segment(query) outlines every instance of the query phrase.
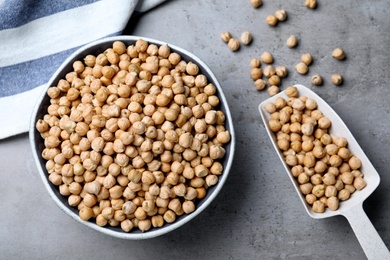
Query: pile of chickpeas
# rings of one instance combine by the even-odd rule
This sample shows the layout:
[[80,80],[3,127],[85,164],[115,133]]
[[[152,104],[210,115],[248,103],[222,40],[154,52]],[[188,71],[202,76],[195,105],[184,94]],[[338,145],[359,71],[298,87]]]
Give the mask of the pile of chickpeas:
[[313,212],[322,213],[328,208],[333,211],[338,209],[341,201],[348,200],[355,191],[363,189],[366,185],[363,174],[360,170],[361,166],[361,160],[353,155],[348,148],[348,143],[346,138],[330,134],[331,121],[318,109],[317,103],[314,99],[299,95],[297,88],[293,86],[288,86],[284,92],[289,98],[277,97],[274,102],[266,104],[264,108],[270,113],[269,126],[270,130],[275,133],[278,147],[282,153],[286,164],[290,167],[290,171],[298,183],[300,191],[305,197],[306,202],[311,205]]
[[85,221],[94,220],[98,226],[120,226],[124,232],[129,232],[136,227],[143,232],[175,221],[178,216],[195,211],[197,201],[205,197],[208,188],[218,183],[219,177],[223,172],[222,160],[226,153],[224,145],[230,141],[230,133],[225,127],[225,115],[220,109],[220,100],[216,94],[217,89],[200,71],[198,65],[190,61],[185,61],[166,44],[159,46],[140,39],[127,47],[123,42],[115,41],[110,48],[96,55],[87,55],[83,61],[78,60],[73,63],[73,69],[54,86],[49,87],[47,91],[50,101],[46,114],[36,122],[36,128],[44,140],[45,147],[41,155],[46,161],[49,182],[59,187],[60,194],[68,197],[68,204],[78,209],[80,218]]

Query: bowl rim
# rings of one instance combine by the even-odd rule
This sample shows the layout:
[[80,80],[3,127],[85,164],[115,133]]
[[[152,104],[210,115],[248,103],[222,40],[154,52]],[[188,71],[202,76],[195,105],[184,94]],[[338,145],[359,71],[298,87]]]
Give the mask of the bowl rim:
[[[33,109],[30,122],[29,137],[33,155],[40,176],[46,189],[57,206],[69,216],[78,222],[86,226],[110,236],[123,239],[134,240],[148,239],[160,236],[168,233],[184,225],[196,217],[208,207],[217,196],[224,185],[231,169],[235,151],[235,135],[233,122],[229,106],[221,86],[215,75],[207,65],[196,55],[182,48],[169,43],[142,36],[127,35],[125,36],[114,36],[108,37],[94,41],[82,46],[67,57],[61,64],[46,84]],[[123,231],[119,232],[105,227],[101,227],[96,224],[89,221],[82,221],[79,216],[69,209],[70,206],[64,204],[53,191],[48,179],[47,174],[42,168],[37,150],[37,141],[35,137],[36,130],[35,126],[39,111],[46,95],[47,90],[72,61],[80,58],[79,56],[91,49],[95,48],[99,46],[117,41],[122,41],[128,46],[130,42],[134,42],[139,39],[145,40],[150,44],[155,44],[159,46],[167,44],[173,51],[178,53],[182,56],[184,54],[197,64],[199,65],[202,70],[206,71],[212,83],[216,86],[218,95],[222,102],[219,102],[225,111],[226,121],[225,125],[228,126],[231,137],[229,144],[229,152],[225,154],[226,165],[223,170],[223,174],[219,176],[218,184],[213,186],[214,190],[206,197],[200,206],[193,212],[180,219],[168,225],[166,223],[163,227],[154,229],[141,233],[127,233]]]

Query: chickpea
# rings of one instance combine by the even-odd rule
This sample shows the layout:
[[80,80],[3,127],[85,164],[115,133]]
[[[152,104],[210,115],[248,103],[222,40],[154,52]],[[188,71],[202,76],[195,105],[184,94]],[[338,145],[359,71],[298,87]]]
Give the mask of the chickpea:
[[340,48],[335,48],[337,49],[334,49],[332,53],[332,57],[338,60],[342,60],[345,59],[345,55],[344,51]]
[[331,80],[334,85],[338,86],[342,84],[343,82],[343,77],[339,74],[334,74],[331,76]]
[[323,84],[323,80],[320,74],[316,74],[314,75],[313,75],[311,79],[311,83],[316,86],[319,86]]
[[262,4],[262,0],[250,0],[251,4],[253,7],[253,8],[257,8],[261,6]]
[[297,46],[298,42],[297,38],[293,35],[291,35],[287,40],[287,46],[290,48],[295,48]]
[[314,202],[312,207],[313,211],[317,213],[321,213],[325,212],[325,204],[322,202],[318,200]]
[[311,9],[315,9],[317,5],[317,1],[315,0],[306,0],[305,2],[305,6]]
[[269,64],[273,63],[273,58],[272,54],[268,52],[264,52],[261,56],[262,57],[260,57],[263,62],[267,64]]
[[309,68],[308,67],[305,63],[301,62],[302,63],[298,63],[295,67],[295,69],[298,73],[303,75],[308,73],[309,72]]
[[230,33],[231,32],[226,31],[221,33],[221,37],[222,41],[226,42],[227,44],[229,41],[232,37]]
[[273,85],[268,88],[268,92],[270,96],[273,96],[279,93],[280,92],[280,88],[278,86],[274,85]]
[[360,176],[359,176],[355,178],[353,182],[353,186],[358,190],[359,190],[363,189],[366,185],[366,181]]
[[349,159],[348,163],[351,169],[353,170],[357,170],[361,167],[361,163],[360,159],[355,156],[353,156]]
[[261,78],[263,74],[262,71],[262,69],[260,68],[252,68],[250,73],[250,77],[255,81]]
[[282,9],[283,10],[277,10],[275,13],[275,17],[276,17],[278,21],[285,21],[287,18],[287,13],[286,11]]
[[338,194],[338,198],[340,201],[344,201],[349,199],[351,194],[349,190],[344,188],[345,189],[340,190]]
[[241,35],[241,42],[245,45],[249,45],[252,41],[253,37],[251,33],[248,31],[244,31]]
[[259,91],[265,89],[265,88],[267,85],[266,81],[262,79],[257,79],[256,81],[255,79],[254,85],[257,91],[258,89]]
[[240,43],[238,39],[234,38],[230,38],[228,42],[228,46],[230,49],[230,50],[234,52],[239,50],[240,46]]
[[272,15],[268,15],[266,18],[266,23],[271,26],[276,26],[278,22],[278,18],[274,15],[270,14]]

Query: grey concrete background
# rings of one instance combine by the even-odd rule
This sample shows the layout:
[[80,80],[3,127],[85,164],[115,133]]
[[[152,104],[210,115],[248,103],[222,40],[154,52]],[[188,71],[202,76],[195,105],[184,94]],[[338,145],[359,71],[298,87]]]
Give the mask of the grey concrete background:
[[[125,33],[163,40],[189,50],[206,62],[220,81],[230,106],[235,124],[237,143],[235,161],[226,185],[211,206],[191,222],[170,234],[150,240],[136,241],[119,240],[89,229],[66,216],[51,200],[39,178],[32,156],[27,133],[0,141],[0,258],[5,259],[284,259],[367,259],[346,219],[339,217],[321,220],[311,219],[306,213],[269,141],[257,109],[258,104],[268,97],[268,93],[256,91],[249,76],[251,58],[260,56],[263,51],[270,51],[274,56],[276,65],[286,65],[290,72],[289,77],[284,80],[282,89],[294,83],[300,83],[309,87],[326,100],[341,116],[381,176],[381,184],[364,205],[364,209],[386,244],[390,247],[390,199],[389,195],[390,179],[389,106],[390,57],[388,50],[390,46],[390,1],[368,0],[320,1],[316,10],[307,9],[302,1],[265,0],[261,8],[253,9],[248,0],[239,1],[197,0],[170,0],[133,21]],[[238,38],[244,29],[252,32],[254,39],[250,46],[242,46],[239,52],[232,53],[220,39],[221,31],[229,31]],[[293,69],[302,54],[308,52],[312,54],[314,61],[307,76],[298,75]],[[268,27],[265,22],[266,16],[282,8],[288,12],[288,20],[275,27]],[[331,52],[336,46],[346,50],[347,60],[339,62],[331,58]],[[340,88],[330,84],[330,75],[336,72],[343,74],[345,82]],[[310,77],[316,73],[322,74],[326,83],[320,87],[311,86]],[[288,49],[285,41],[292,33],[300,39],[297,49]]]

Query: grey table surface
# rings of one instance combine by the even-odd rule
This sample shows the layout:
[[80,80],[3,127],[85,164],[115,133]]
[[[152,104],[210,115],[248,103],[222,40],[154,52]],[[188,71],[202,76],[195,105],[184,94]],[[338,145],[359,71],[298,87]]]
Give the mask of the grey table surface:
[[[289,76],[282,81],[282,89],[292,84],[298,83],[308,86],[329,103],[343,119],[381,176],[381,182],[378,188],[364,203],[364,209],[386,245],[390,247],[390,177],[388,173],[390,166],[389,118],[390,46],[390,1],[368,0],[320,1],[317,9],[313,10],[306,8],[303,1],[264,0],[263,6],[258,9],[252,8],[249,0],[237,1],[197,0],[171,0],[132,20],[125,33],[158,39],[184,48],[199,56],[214,72],[221,84],[231,109],[235,126],[237,142],[235,160],[226,184],[214,202],[194,220],[169,234],[149,240],[131,241],[116,239],[87,228],[64,214],[50,198],[41,181],[33,159],[27,133],[0,141],[0,259],[290,259],[367,259],[347,220],[341,216],[320,220],[311,219],[305,211],[268,138],[258,111],[258,104],[269,97],[267,91],[256,91],[249,75],[251,58],[258,58],[266,50],[274,55],[276,65],[285,65],[289,70]],[[253,33],[253,43],[248,46],[242,46],[238,52],[231,52],[220,38],[220,32],[229,31],[238,38],[245,29]],[[295,73],[294,68],[302,53],[311,53],[314,60],[308,75],[304,76]],[[286,9],[289,18],[275,27],[269,27],[265,22],[265,17],[279,9]],[[330,54],[335,47],[341,47],[346,51],[347,59],[341,62],[334,60]],[[329,81],[332,73],[342,73],[346,82],[337,88]],[[310,85],[311,76],[317,73],[324,76],[324,86],[318,87]],[[286,45],[286,39],[293,34],[299,39],[298,47],[290,50]]]

